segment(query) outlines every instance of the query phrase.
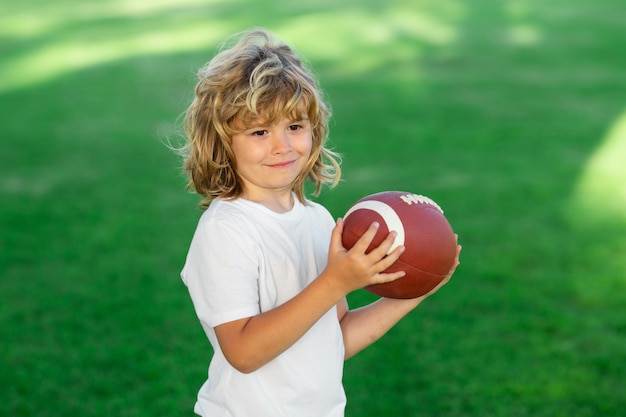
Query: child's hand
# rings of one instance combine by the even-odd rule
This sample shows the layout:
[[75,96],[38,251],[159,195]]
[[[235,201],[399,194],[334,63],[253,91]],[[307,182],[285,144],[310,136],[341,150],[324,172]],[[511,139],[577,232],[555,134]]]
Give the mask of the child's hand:
[[[437,291],[448,282],[454,273],[458,265],[460,264],[459,259],[460,253],[462,249],[462,246],[457,244],[457,248],[455,261],[453,265],[448,273],[442,281],[434,288],[426,294],[417,298],[423,299],[433,294]],[[458,243],[458,235],[455,235],[457,239]]]
[[382,273],[394,263],[405,250],[404,246],[399,246],[387,256],[387,254],[396,236],[396,232],[391,232],[381,244],[369,253],[365,253],[374,238],[379,227],[378,223],[373,223],[349,251],[342,245],[343,220],[339,219],[332,232],[329,253],[328,264],[325,272],[341,290],[345,294],[372,284],[378,284],[393,281],[405,275],[404,270],[392,273]]

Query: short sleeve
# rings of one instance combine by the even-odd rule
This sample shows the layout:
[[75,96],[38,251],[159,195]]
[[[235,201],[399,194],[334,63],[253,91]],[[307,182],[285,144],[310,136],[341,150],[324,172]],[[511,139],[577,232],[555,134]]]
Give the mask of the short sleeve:
[[197,315],[201,322],[211,327],[239,319],[254,316],[260,313],[258,289],[259,265],[259,245],[246,233],[234,226],[214,221],[200,223],[194,235],[181,276],[189,291]]

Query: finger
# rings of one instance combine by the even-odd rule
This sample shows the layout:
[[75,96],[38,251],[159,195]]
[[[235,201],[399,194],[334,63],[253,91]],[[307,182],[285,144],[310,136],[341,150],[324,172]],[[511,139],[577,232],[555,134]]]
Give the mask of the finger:
[[389,253],[390,249],[394,243],[395,239],[397,236],[397,232],[391,231],[383,241],[379,245],[379,246],[370,252],[369,256],[375,259],[381,259],[388,255],[392,255]]
[[455,260],[450,270],[447,275],[447,279],[449,279],[453,274],[460,263],[459,258],[459,257],[462,247],[461,245],[457,245],[457,249],[456,256]]
[[363,234],[357,241],[353,247],[352,250],[360,252],[365,253],[367,249],[370,245],[379,229],[380,225],[378,222],[373,222]]
[[403,271],[395,271],[397,272],[389,273],[380,273],[375,275],[372,279],[372,284],[379,284],[391,282],[401,278],[405,276],[407,272]]
[[342,240],[342,236],[344,227],[344,222],[342,218],[338,218],[336,224],[331,233],[330,246],[330,250],[334,252],[334,251],[345,250],[343,246]]
[[404,252],[407,249],[403,246],[398,246],[400,247],[395,248],[392,252],[387,255],[382,257],[375,265],[376,269],[380,272],[384,271],[396,262]]
[[[459,261],[459,257],[462,247],[457,244],[456,253],[456,257],[454,262],[450,270],[446,275],[443,280],[440,281],[439,284],[426,294],[425,294],[419,298],[426,298],[438,291],[438,290],[449,282],[457,267],[460,263]],[[457,238],[458,240],[458,235]]]
[[457,248],[455,260],[455,267],[459,265],[460,263],[459,258],[460,260],[460,255],[462,248],[462,246],[461,245],[457,245]]

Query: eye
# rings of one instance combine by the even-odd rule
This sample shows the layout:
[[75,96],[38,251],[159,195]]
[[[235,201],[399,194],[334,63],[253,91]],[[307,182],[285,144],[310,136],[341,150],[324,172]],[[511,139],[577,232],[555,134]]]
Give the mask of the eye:
[[250,133],[252,134],[250,135],[255,136],[264,136],[267,132],[267,130],[257,130]]
[[288,128],[289,131],[297,131],[305,129],[310,129],[310,124],[309,119],[306,118],[302,119],[298,119],[292,120],[292,124],[289,125]]

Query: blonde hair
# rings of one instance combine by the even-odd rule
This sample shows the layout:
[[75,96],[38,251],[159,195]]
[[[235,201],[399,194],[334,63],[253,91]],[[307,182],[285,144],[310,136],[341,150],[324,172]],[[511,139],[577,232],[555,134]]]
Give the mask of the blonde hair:
[[208,63],[197,72],[199,80],[195,88],[195,97],[185,113],[184,126],[187,142],[183,149],[184,169],[188,176],[187,189],[192,188],[203,197],[201,207],[205,210],[212,200],[219,197],[229,199],[239,197],[244,189],[236,171],[236,161],[231,145],[231,136],[238,132],[233,125],[236,120],[248,128],[256,119],[261,118],[268,123],[276,123],[286,116],[293,116],[297,119],[308,117],[312,127],[312,151],[304,170],[293,182],[292,189],[300,201],[305,203],[304,188],[307,178],[311,180],[315,187],[313,194],[318,195],[323,184],[328,184],[332,187],[338,183],[341,176],[340,155],[326,148],[330,110],[323,100],[316,80],[292,49],[263,29],[256,29],[236,36],[238,42],[230,48],[223,49]]

